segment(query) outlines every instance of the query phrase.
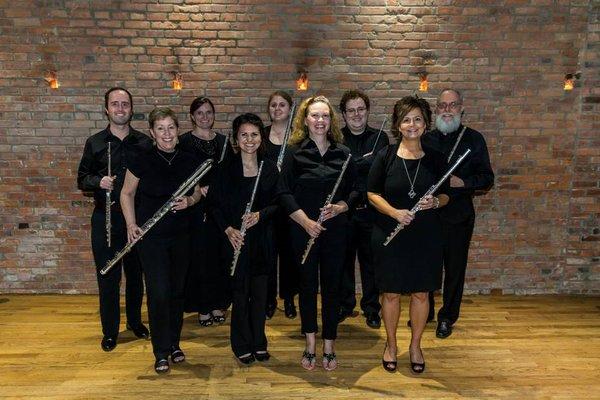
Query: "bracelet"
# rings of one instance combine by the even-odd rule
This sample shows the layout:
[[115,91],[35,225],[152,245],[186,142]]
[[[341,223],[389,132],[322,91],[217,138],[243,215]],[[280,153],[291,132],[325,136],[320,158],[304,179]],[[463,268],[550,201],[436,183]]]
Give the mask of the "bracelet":
[[434,204],[433,208],[436,209],[439,207],[440,202],[438,198],[434,196],[433,198],[434,202]]

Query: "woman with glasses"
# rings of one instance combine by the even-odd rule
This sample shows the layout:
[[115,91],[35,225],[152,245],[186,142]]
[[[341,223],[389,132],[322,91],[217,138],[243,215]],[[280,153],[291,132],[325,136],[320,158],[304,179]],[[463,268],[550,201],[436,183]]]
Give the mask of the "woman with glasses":
[[[273,261],[274,267],[269,278],[269,291],[267,302],[266,315],[267,319],[272,318],[277,306],[277,257],[279,266],[279,290],[280,296],[284,301],[284,313],[287,318],[294,319],[297,315],[294,297],[298,292],[298,271],[293,260],[288,231],[288,217],[283,213],[279,213],[275,221],[275,236],[277,253]],[[277,162],[282,148],[285,134],[289,119],[294,117],[290,115],[293,102],[292,98],[287,92],[280,90],[272,93],[267,104],[268,113],[272,125],[265,127],[267,138],[265,142],[265,157],[273,162]]]
[[[227,271],[219,268],[221,255],[219,254],[220,242],[218,231],[213,220],[207,216],[206,205],[202,202],[193,208],[192,215],[193,222],[191,227],[192,243],[192,264],[189,270],[186,285],[186,312],[198,312],[198,321],[200,325],[205,327],[215,324],[222,324],[225,320],[225,311],[229,306],[230,300]],[[215,119],[215,106],[208,97],[198,97],[191,103],[189,112],[193,130],[180,135],[180,148],[194,154],[202,163],[207,159],[213,159],[215,166],[231,155],[231,149],[226,136],[218,133],[213,130]],[[209,173],[201,188],[203,196],[207,196],[214,173]]]
[[[330,204],[323,208],[327,197],[331,193],[349,155],[349,149],[341,144],[342,136],[336,116],[328,99],[322,95],[303,100],[294,119],[294,128],[289,142],[290,146],[282,167],[279,185],[282,206],[291,219],[290,232],[293,255],[300,273],[300,293],[299,300],[302,331],[305,335],[306,343],[301,362],[303,369],[312,370],[316,367],[317,295],[320,283],[322,306],[323,367],[326,371],[334,370],[338,365],[334,348],[337,335],[340,277],[343,267],[346,242],[347,212],[353,205],[358,195],[354,188],[356,176],[355,165],[351,160],[335,195]],[[316,239],[303,265],[301,261],[310,238]],[[321,212],[323,222],[318,222]]]
[[[421,340],[429,310],[428,292],[438,289],[441,284],[442,252],[442,230],[437,208],[448,204],[447,185],[440,188],[434,196],[422,196],[444,175],[445,167],[442,155],[421,145],[421,139],[431,124],[431,110],[426,100],[410,96],[401,99],[395,104],[392,119],[392,133],[401,143],[389,146],[377,154],[369,174],[367,188],[369,201],[377,211],[372,236],[372,243],[375,259],[375,276],[382,298],[382,313],[387,339],[381,363],[386,371],[395,373],[397,366],[397,347],[396,334],[400,313],[400,294],[410,294],[409,309],[412,335],[409,350],[411,369],[414,373],[422,373],[426,368],[421,346]],[[399,222],[405,226],[386,247],[382,244],[394,229]],[[410,211],[419,200],[422,209],[416,215]]]

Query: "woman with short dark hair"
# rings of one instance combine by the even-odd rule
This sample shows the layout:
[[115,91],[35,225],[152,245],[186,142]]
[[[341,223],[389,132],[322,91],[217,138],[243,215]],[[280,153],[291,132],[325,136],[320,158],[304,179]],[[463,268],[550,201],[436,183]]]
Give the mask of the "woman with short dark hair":
[[[181,330],[183,322],[185,278],[190,261],[189,214],[188,208],[201,200],[201,188],[196,184],[194,191],[178,198],[169,212],[153,226],[137,244],[147,290],[148,310],[153,351],[156,359],[154,367],[157,373],[166,373],[170,368],[168,358],[174,363],[182,363],[186,358],[179,346]],[[147,152],[141,153],[128,165],[120,200],[127,227],[127,235],[130,242],[138,238],[141,233],[141,226],[169,201],[174,192],[189,178],[198,166],[198,160],[191,154],[181,150],[178,145],[178,121],[174,112],[167,108],[156,108],[149,115],[150,133],[155,142],[155,146]]]
[[[409,349],[411,369],[414,373],[422,373],[426,367],[421,347],[421,339],[428,313],[428,292],[438,289],[441,284],[442,252],[442,239],[441,224],[436,209],[447,204],[449,197],[445,194],[447,186],[440,188],[435,196],[421,197],[444,175],[444,161],[442,155],[421,145],[421,138],[430,126],[431,112],[429,105],[426,101],[415,96],[407,96],[395,103],[392,119],[392,132],[400,142],[381,150],[376,156],[369,174],[368,183],[368,199],[377,211],[372,237],[376,281],[382,296],[382,312],[387,338],[382,360],[383,368],[389,372],[394,372],[397,367],[397,350],[396,333],[400,312],[400,294],[410,294],[410,315],[412,336]],[[386,247],[382,244],[399,223],[405,226]],[[421,211],[416,215],[410,211],[417,202],[421,202]]]

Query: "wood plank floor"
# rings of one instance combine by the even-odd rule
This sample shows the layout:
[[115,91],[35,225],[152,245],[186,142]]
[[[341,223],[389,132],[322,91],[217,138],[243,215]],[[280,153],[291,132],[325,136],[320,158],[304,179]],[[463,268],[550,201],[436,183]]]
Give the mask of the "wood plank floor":
[[348,319],[340,326],[337,350],[340,366],[336,371],[326,372],[321,368],[311,372],[305,371],[298,365],[304,342],[299,332],[299,320],[287,320],[279,310],[268,324],[267,332],[273,357],[269,362],[248,367],[239,367],[231,353],[228,340],[229,326],[202,328],[196,324],[194,315],[186,315],[182,346],[189,360],[174,368],[168,376],[157,376],[152,369],[153,359],[150,342],[135,339],[129,331],[122,332],[116,349],[110,353],[101,352],[99,319],[96,296],[38,295],[0,295],[0,398],[39,399],[177,398],[212,399],[396,399],[600,399],[600,299],[591,297],[563,297],[469,296],[465,298],[462,316],[451,337],[445,340],[435,339],[435,324],[429,324],[422,344],[428,370],[421,376],[414,376],[409,372],[407,351],[409,335],[404,312],[399,330],[399,371],[391,375],[382,369],[380,360],[384,342],[384,331],[367,328],[361,315]]

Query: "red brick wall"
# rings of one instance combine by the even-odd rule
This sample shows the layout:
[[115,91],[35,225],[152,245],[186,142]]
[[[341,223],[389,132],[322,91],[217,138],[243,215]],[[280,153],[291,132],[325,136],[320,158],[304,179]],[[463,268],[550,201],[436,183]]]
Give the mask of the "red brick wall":
[[[496,188],[476,201],[478,215],[468,272],[468,291],[518,293],[600,293],[599,252],[600,93],[599,6],[596,0],[522,0],[474,1],[422,0],[347,0],[303,2],[221,1],[145,0],[129,1],[1,0],[0,5],[0,223],[0,292],[94,292],[96,284],[88,237],[91,203],[76,190],[76,170],[85,138],[107,125],[102,112],[102,93],[110,86],[123,85],[134,93],[135,112],[146,114],[156,105],[174,107],[188,129],[186,110],[195,95],[208,95],[217,104],[217,128],[225,130],[235,114],[246,111],[264,113],[267,95],[275,89],[292,89],[299,69],[307,70],[310,80],[309,92],[295,92],[296,98],[320,91],[337,103],[343,90],[356,87],[366,90],[373,100],[371,122],[377,127],[396,99],[418,88],[418,72],[427,71],[431,89],[425,96],[432,100],[442,87],[451,86],[464,91],[467,123],[485,134],[497,176]],[[51,91],[42,78],[47,69],[57,69],[61,87]],[[562,91],[563,75],[580,71],[581,76],[572,92]],[[168,87],[173,69],[183,74],[184,89],[178,93]],[[137,120],[133,126],[145,130],[146,122]]]

